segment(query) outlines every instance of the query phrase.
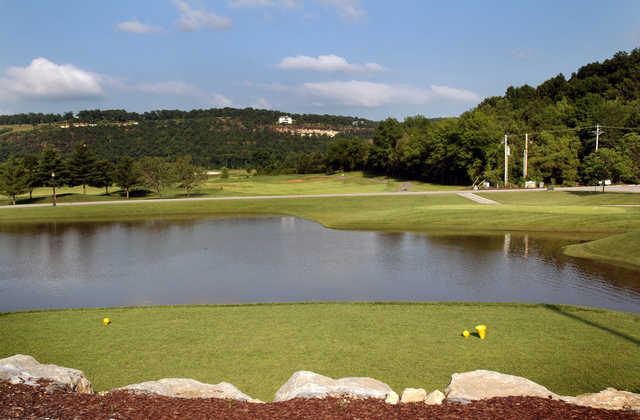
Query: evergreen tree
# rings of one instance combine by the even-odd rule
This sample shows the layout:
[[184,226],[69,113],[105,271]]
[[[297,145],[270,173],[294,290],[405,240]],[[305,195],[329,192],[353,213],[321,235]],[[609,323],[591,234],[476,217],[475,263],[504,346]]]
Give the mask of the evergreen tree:
[[16,196],[27,192],[29,188],[29,176],[23,164],[23,162],[11,156],[9,160],[0,166],[0,193],[9,196],[13,205],[16,205]]
[[140,183],[140,175],[134,160],[130,157],[126,156],[120,159],[115,166],[114,177],[114,183],[126,192],[126,199],[129,199],[131,189]]
[[108,195],[109,193],[109,187],[114,183],[115,173],[115,166],[112,162],[105,160],[100,160],[96,162],[92,177],[89,181],[89,185],[98,188],[105,188],[105,194]]
[[98,176],[96,165],[97,160],[95,154],[89,150],[86,144],[78,144],[75,148],[68,162],[69,182],[70,186],[82,185],[83,194],[86,194],[86,186]]

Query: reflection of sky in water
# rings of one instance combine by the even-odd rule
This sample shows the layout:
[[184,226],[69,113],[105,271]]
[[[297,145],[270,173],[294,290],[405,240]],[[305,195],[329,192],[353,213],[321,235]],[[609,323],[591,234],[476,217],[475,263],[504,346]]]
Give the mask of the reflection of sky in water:
[[40,308],[202,303],[333,300],[490,301],[513,301],[561,303],[600,307],[640,313],[640,283],[635,272],[559,256],[559,248],[569,241],[542,239],[520,234],[460,237],[405,233],[388,233],[330,230],[313,223],[291,217],[248,219],[220,219],[87,224],[5,225],[0,232],[0,311]]

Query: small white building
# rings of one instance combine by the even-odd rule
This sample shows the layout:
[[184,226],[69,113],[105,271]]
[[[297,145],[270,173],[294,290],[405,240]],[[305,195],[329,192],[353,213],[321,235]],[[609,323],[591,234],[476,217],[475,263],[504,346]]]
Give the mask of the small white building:
[[280,116],[278,120],[278,124],[286,124],[290,125],[293,124],[293,119],[289,116]]

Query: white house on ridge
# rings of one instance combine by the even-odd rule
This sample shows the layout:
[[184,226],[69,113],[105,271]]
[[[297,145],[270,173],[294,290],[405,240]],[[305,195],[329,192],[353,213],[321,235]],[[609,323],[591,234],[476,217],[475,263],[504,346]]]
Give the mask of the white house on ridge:
[[289,124],[289,125],[293,124],[293,119],[289,116],[280,116],[278,120],[278,124]]

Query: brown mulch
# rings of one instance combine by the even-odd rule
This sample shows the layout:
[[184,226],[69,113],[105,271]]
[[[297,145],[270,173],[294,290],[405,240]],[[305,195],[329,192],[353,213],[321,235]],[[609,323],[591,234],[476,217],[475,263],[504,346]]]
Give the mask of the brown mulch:
[[299,399],[278,403],[256,404],[217,399],[185,399],[154,396],[137,395],[121,391],[103,395],[76,394],[49,388],[23,385],[12,385],[6,382],[0,382],[0,419],[169,419],[360,419],[595,419],[640,419],[640,414],[627,411],[612,411],[576,406],[549,399],[526,397],[514,397],[498,398],[466,404],[446,403],[440,406],[427,406],[423,404],[407,404],[389,405],[379,400],[350,400],[337,398],[317,399]]

